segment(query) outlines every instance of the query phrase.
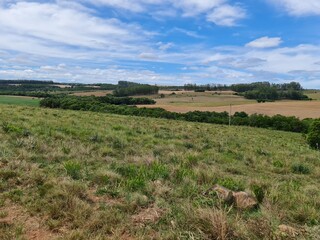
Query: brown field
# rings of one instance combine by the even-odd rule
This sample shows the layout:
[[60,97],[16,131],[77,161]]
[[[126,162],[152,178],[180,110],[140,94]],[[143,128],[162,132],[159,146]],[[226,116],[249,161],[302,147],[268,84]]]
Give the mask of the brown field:
[[[320,101],[279,101],[279,102],[247,104],[237,105],[232,105],[232,113],[237,112],[243,111],[249,114],[253,114],[255,113],[259,114],[263,114],[271,116],[278,114],[286,116],[295,116],[302,119],[307,118],[320,118]],[[229,112],[230,108],[229,106],[207,107],[184,106],[180,106],[166,105],[156,104],[158,105],[144,106],[145,107],[158,107],[163,108],[169,111],[183,113],[191,111],[212,111],[221,112],[225,111]]]
[[110,94],[113,92],[110,90],[103,90],[99,91],[94,91],[78,92],[73,93],[70,95],[81,96],[97,96],[97,97],[101,96],[105,96],[106,94]]
[[64,89],[65,88],[71,88],[71,85],[61,84],[55,84],[57,85],[51,85],[54,86]]
[[211,95],[217,93],[223,95],[231,95],[235,93],[236,92],[230,91],[211,91],[201,92],[187,91],[183,90],[179,91],[161,90],[160,89],[159,94],[162,94],[169,95],[173,93],[178,94],[185,94],[202,95]]

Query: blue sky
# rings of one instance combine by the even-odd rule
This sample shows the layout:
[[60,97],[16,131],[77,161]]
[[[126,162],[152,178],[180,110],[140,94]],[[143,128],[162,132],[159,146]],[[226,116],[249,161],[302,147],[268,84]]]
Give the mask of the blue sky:
[[0,79],[42,79],[64,82],[94,83],[99,82],[115,83],[119,80],[124,80],[163,85],[179,85],[187,83],[216,83],[227,84],[243,82],[266,81],[276,82],[299,81],[306,88],[320,88],[320,0],[314,0],[140,0],[53,0],[49,1],[39,0],[0,0]]

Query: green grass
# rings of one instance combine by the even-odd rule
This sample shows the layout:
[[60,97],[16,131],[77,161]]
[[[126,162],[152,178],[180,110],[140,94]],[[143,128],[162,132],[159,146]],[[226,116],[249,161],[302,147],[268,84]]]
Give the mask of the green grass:
[[234,105],[242,105],[256,103],[256,100],[249,100],[244,98],[244,97],[232,95],[231,94],[221,95],[210,92],[206,92],[202,93],[185,93],[181,94],[181,93],[173,95],[166,95],[165,98],[161,98],[155,99],[158,105],[166,105],[182,107],[184,106],[189,107],[187,106],[194,107],[212,107],[227,106],[231,104]]
[[320,91],[318,90],[308,90],[304,91],[304,94],[308,96],[308,97],[313,99],[314,100],[320,100]]
[[[99,113],[45,109],[28,107],[0,105],[0,214],[0,239],[24,239],[39,222],[42,234],[51,234],[50,240],[56,238],[65,239],[288,239],[277,231],[280,224],[285,224],[301,230],[301,239],[317,239],[320,219],[320,169],[319,152],[309,148],[304,137],[300,134],[245,127],[233,127],[156,119],[111,115]],[[221,202],[215,193],[209,190],[217,183],[236,191],[243,190],[256,194],[261,203],[260,208],[254,211],[240,211]],[[16,217],[14,222],[2,222],[9,217]]]
[[40,99],[36,98],[27,97],[21,96],[0,96],[0,104],[16,105],[21,106],[39,106]]

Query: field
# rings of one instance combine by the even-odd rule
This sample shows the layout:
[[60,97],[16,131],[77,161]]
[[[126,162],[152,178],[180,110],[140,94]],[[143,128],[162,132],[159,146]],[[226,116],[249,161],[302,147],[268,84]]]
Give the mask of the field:
[[[238,105],[234,103],[231,108],[232,113],[239,112],[243,111],[249,114],[255,114],[253,113],[263,114],[271,116],[278,114],[286,116],[295,116],[301,119],[308,118],[320,118],[320,101],[276,101],[278,102],[264,103],[254,103]],[[163,108],[169,111],[182,113],[192,111],[213,111],[217,112],[230,111],[230,105],[217,107],[196,107],[187,105],[183,106],[165,105],[158,104],[156,105],[144,105],[138,107],[158,107]]]
[[28,97],[20,96],[0,96],[0,104],[18,105],[21,106],[39,106],[39,104],[40,100],[37,98]]
[[[232,127],[148,118],[130,117],[95,113],[0,105],[0,239],[298,239],[318,239],[320,232],[320,171],[319,152],[310,149],[302,135],[298,134],[245,127]],[[261,201],[259,208],[254,210],[240,210],[221,201],[212,189],[215,183],[236,191],[243,190],[256,195]]]
[[309,97],[315,100],[320,100],[320,91],[318,90],[307,90],[303,92],[305,93],[303,94],[305,94]]
[[138,107],[145,107],[149,108],[158,107],[163,108],[169,111],[183,113],[191,111],[213,111],[217,112],[230,111],[230,103],[232,106],[231,113],[244,111],[249,114],[263,114],[271,116],[278,114],[286,116],[295,116],[302,119],[307,118],[320,118],[320,93],[315,93],[315,91],[309,92],[307,94],[314,99],[319,99],[314,101],[299,101],[287,100],[265,103],[258,103],[254,100],[249,100],[239,96],[233,95],[232,92],[207,92],[203,93],[187,92],[183,91],[172,94],[169,90],[163,93],[167,95],[163,98],[158,97],[153,99],[157,101],[156,105],[144,105]]
[[71,93],[71,95],[80,96],[98,96],[96,97],[105,96],[106,94],[110,94],[113,92],[110,90],[102,90],[98,91],[86,91]]

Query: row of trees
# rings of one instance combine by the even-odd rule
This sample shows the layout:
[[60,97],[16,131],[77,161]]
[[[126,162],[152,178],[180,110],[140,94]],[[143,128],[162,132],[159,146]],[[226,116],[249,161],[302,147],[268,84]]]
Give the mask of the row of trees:
[[117,97],[131,96],[138,95],[149,95],[158,94],[159,90],[159,87],[146,84],[140,84],[131,82],[123,81],[119,81],[118,83],[118,87],[113,91],[113,95]]
[[[57,108],[77,110],[101,112],[124,115],[139,116],[170,119],[190,121],[193,122],[202,122],[229,125],[229,114],[226,112],[219,113],[215,112],[205,112],[197,111],[185,113],[180,113],[170,112],[160,108],[139,108],[131,106],[122,106],[111,104],[107,104],[97,98],[93,97],[57,96],[59,97],[51,97],[44,99],[40,102],[41,107]],[[287,117],[279,115],[271,117],[263,115],[254,114],[250,116],[243,112],[235,113],[232,117],[232,124],[235,125],[249,126],[263,128],[295,132],[307,132],[311,120],[300,120],[295,117]]]
[[153,99],[142,97],[144,98],[137,98],[139,97],[134,98],[130,97],[117,97],[110,95],[108,95],[104,97],[91,97],[95,99],[96,99],[100,102],[108,104],[119,105],[152,105],[156,103]]
[[248,99],[265,100],[278,100],[282,99],[301,100],[308,100],[309,98],[303,94],[303,88],[299,83],[295,82],[280,84],[272,84],[268,82],[255,82],[257,83],[245,84],[237,84],[231,85],[231,90],[241,93],[244,97]]
[[225,91],[230,90],[230,86],[228,86],[224,84],[207,84],[203,85],[191,84],[185,84],[184,86],[184,90],[189,91]]
[[277,90],[281,90],[283,91],[290,90],[303,91],[303,89],[300,83],[296,82],[285,83],[281,84],[274,84],[267,82],[253,82],[255,83],[241,84],[234,84],[230,86],[231,90],[239,93],[243,93],[249,91],[258,89],[263,88],[273,88]]
[[87,106],[113,105],[133,105],[131,106],[138,105],[151,105],[157,103],[153,100],[148,98],[142,98],[120,97],[116,97],[109,95],[103,97],[89,96],[82,96],[60,95],[52,95],[44,99],[40,102],[40,106],[54,108],[58,108],[78,110],[89,110]]
[[37,85],[42,84],[48,85],[46,84],[54,84],[54,82],[52,81],[46,81],[30,80],[0,80],[0,85],[21,84],[33,84]]

